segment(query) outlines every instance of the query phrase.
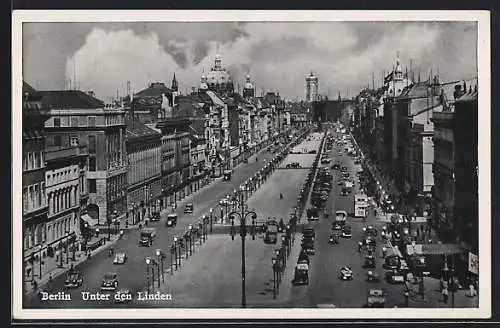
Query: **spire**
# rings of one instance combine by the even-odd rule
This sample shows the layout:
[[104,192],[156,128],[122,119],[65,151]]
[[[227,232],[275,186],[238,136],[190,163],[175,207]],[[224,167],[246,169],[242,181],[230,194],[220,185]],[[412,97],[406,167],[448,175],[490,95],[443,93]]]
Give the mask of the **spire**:
[[177,92],[178,90],[178,84],[175,73],[174,74],[172,81],[172,85],[171,87],[172,91]]

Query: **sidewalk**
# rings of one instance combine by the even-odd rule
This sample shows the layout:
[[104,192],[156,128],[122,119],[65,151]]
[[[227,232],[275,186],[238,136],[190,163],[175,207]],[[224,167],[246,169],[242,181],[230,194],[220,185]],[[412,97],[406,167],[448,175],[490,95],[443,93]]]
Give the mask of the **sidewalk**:
[[[42,259],[42,278],[39,279],[39,272],[40,265],[39,261],[34,261],[33,266],[35,269],[35,279],[37,282],[37,290],[34,289],[31,281],[26,281],[24,282],[26,294],[30,294],[41,288],[49,282],[50,278],[54,279],[67,272],[71,267],[72,264],[74,268],[88,259],[87,255],[82,251],[75,251],[75,261],[72,260],[73,251],[69,251],[69,255],[65,252],[61,251],[61,255],[63,256],[63,265],[60,267],[60,261],[57,261],[56,256],[52,257],[53,258],[47,256]],[[104,239],[105,241],[102,245],[90,252],[91,256],[93,256],[102,251],[110,247],[119,239],[119,235],[113,235],[112,233],[110,242],[107,239],[107,235],[101,235],[99,239]],[[97,241],[97,238],[93,238],[94,242]],[[68,262],[66,262],[66,256],[68,256]]]

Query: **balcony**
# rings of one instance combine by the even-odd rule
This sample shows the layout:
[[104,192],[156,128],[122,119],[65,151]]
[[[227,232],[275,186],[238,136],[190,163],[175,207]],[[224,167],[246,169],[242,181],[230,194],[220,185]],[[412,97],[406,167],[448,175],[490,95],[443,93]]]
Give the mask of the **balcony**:
[[66,158],[81,156],[85,156],[89,154],[88,153],[87,147],[83,145],[78,146],[64,147],[54,147],[48,148],[45,152],[45,158],[47,162],[52,161],[58,160]]

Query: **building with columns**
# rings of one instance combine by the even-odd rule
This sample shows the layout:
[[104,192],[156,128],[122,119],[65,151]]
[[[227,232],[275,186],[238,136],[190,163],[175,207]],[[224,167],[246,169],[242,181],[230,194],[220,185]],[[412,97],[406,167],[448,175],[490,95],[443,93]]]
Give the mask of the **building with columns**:
[[91,224],[105,224],[108,218],[113,219],[126,214],[127,210],[126,198],[127,188],[127,164],[125,144],[126,136],[124,117],[125,113],[121,108],[106,107],[103,102],[81,91],[70,90],[62,91],[44,91],[38,92],[50,109],[50,118],[45,122],[46,140],[46,147],[77,146],[86,146],[88,153],[88,164],[87,179],[89,196],[88,215],[83,218]]

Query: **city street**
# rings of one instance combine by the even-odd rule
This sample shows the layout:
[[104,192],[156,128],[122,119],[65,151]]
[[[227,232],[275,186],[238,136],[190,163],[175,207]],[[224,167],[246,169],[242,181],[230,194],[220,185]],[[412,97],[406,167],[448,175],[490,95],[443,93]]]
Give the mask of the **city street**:
[[[113,246],[115,252],[126,252],[129,261],[123,265],[112,265],[113,257],[109,257],[108,252],[100,252],[75,268],[83,274],[84,280],[82,288],[67,291],[64,287],[64,282],[66,278],[64,274],[54,279],[50,286],[45,286],[45,290],[50,293],[56,293],[62,291],[71,294],[72,302],[54,301],[40,301],[35,292],[25,297],[25,306],[45,308],[56,307],[109,307],[108,302],[85,302],[81,300],[80,291],[98,292],[103,277],[106,272],[116,272],[119,277],[121,287],[127,287],[134,293],[139,290],[143,290],[146,285],[145,270],[145,256],[155,256],[155,249],[160,248],[167,254],[167,264],[169,260],[169,249],[174,236],[180,236],[187,230],[188,225],[200,220],[201,215],[208,213],[209,209],[216,206],[221,199],[266,165],[276,154],[265,151],[258,155],[258,161],[255,161],[255,156],[250,159],[249,163],[238,167],[234,171],[231,181],[226,181],[218,179],[195,194],[191,198],[179,203],[176,211],[179,216],[179,221],[175,228],[166,228],[164,218],[158,222],[153,222],[148,225],[157,228],[157,236],[151,247],[139,247],[139,230],[130,230],[126,232],[122,240],[118,240]],[[182,204],[191,201],[194,205],[194,214],[184,214]]]
[[[372,210],[366,221],[361,218],[348,218],[347,222],[352,228],[352,238],[342,238],[338,245],[330,245],[328,242],[335,211],[344,210],[348,213],[354,213],[354,195],[359,189],[359,183],[356,178],[352,193],[346,196],[340,196],[340,187],[337,182],[340,175],[340,171],[334,171],[333,187],[326,208],[329,214],[329,219],[322,218],[316,223],[312,224],[316,233],[316,239],[315,243],[316,255],[311,257],[310,274],[310,284],[306,286],[293,286],[289,304],[293,307],[307,307],[332,306],[344,308],[349,307],[361,307],[366,304],[368,291],[372,288],[383,288],[388,294],[386,307],[401,306],[404,302],[402,285],[390,285],[383,280],[379,283],[366,282],[366,273],[369,269],[363,269],[365,252],[358,253],[357,244],[363,234],[362,228],[366,225],[372,225],[380,231],[384,223],[377,221]],[[334,146],[330,155],[333,163],[337,161],[348,168],[351,177],[356,177],[352,160],[345,154],[338,156],[338,149]],[[353,281],[342,281],[338,278],[340,267],[349,266],[353,269],[354,277]],[[383,260],[381,256],[381,238],[377,236],[377,269],[373,270],[383,276],[384,272],[382,268]]]

